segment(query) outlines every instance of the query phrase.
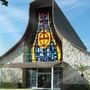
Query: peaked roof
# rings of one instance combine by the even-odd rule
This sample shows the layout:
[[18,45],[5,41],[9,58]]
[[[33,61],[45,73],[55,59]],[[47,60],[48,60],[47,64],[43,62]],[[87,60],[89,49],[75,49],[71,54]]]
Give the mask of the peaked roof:
[[58,35],[61,35],[66,39],[77,47],[81,48],[79,49],[87,50],[85,46],[75,31],[67,19],[63,13],[54,0],[36,0],[30,4],[29,15],[30,18],[29,19],[28,25],[25,33],[19,42],[7,52],[3,55],[0,57],[1,58],[7,55],[20,45],[21,42],[25,41],[28,37],[29,36],[33,37],[31,36],[35,33],[34,32],[33,28],[32,23],[36,23],[32,21],[32,18],[34,18],[34,14],[33,14],[36,8],[53,7],[52,8],[52,18],[54,27]]
[[[62,36],[67,40],[78,47],[82,49],[87,50],[86,46],[84,45],[80,38],[77,34],[74,29],[69,22],[61,10],[56,3],[54,4],[53,15],[54,13],[53,18],[53,22],[55,25],[56,30],[60,33],[61,33]],[[59,20],[58,21],[58,19],[59,19]]]
[[54,27],[55,29],[58,33],[57,34],[59,33],[66,39],[70,42],[77,46],[78,47],[83,49],[86,50],[86,47],[81,40],[71,25],[63,13],[54,0],[35,0],[32,4],[31,2],[31,7],[35,8],[39,8],[43,7],[41,8],[48,7],[52,7],[52,15]]

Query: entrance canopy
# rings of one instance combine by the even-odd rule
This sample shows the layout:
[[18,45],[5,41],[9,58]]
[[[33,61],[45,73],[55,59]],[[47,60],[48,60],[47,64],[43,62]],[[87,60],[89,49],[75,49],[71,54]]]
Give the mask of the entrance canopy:
[[61,62],[31,62],[25,63],[27,62],[24,62],[20,63],[14,63],[6,64],[2,65],[2,68],[49,68],[54,66],[58,66],[59,63],[59,66]]

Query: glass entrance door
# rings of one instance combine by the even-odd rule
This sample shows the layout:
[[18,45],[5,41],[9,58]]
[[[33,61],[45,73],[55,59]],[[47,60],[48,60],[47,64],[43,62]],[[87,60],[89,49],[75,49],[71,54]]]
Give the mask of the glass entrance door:
[[33,69],[28,69],[27,72],[27,87],[36,88],[37,86],[37,69],[35,68],[31,68]]
[[38,88],[51,88],[51,74],[49,73],[38,73]]

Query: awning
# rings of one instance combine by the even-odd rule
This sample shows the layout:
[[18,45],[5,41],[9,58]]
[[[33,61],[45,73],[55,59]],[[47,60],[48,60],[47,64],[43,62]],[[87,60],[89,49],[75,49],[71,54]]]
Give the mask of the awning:
[[18,63],[14,63],[6,64],[2,65],[2,68],[49,68],[55,66],[56,66],[61,63],[61,61],[59,62],[27,62],[29,63],[24,62]]

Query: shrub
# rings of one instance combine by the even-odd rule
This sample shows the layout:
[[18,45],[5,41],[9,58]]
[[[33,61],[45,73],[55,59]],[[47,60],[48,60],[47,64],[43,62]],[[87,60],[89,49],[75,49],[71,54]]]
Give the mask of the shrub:
[[65,90],[90,90],[90,85],[76,84],[78,85],[71,85]]
[[2,82],[0,86],[0,88],[17,88],[17,84],[12,82]]

